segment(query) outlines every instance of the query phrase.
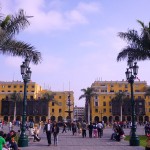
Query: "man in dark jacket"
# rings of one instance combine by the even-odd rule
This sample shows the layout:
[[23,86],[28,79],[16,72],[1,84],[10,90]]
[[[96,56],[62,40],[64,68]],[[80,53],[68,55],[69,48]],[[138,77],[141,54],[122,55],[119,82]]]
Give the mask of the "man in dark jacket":
[[45,123],[44,130],[45,131],[47,136],[48,146],[52,145],[51,144],[51,138],[52,128],[52,124],[50,118],[47,123],[46,125]]
[[89,137],[92,138],[93,126],[91,121],[89,126],[88,124],[89,133]]

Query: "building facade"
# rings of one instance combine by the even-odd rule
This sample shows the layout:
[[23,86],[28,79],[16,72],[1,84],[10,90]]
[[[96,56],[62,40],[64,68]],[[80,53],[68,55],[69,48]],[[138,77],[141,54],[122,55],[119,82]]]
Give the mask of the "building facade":
[[[69,112],[70,110],[71,119],[73,119],[73,115],[74,99],[74,95],[73,91],[67,91],[59,92],[61,91],[57,91],[53,92],[54,94],[54,99],[56,102],[56,103],[52,101],[49,102],[48,107],[48,114],[47,118],[52,118],[50,119],[55,120],[59,122],[60,121],[68,121],[69,119]],[[68,96],[70,96],[69,101],[70,99],[70,107],[68,104]]]
[[85,118],[85,107],[79,107],[75,106],[74,109],[74,120],[79,121],[83,121]]
[[[15,92],[19,93],[18,92],[23,95],[24,91],[24,83],[20,81],[18,81],[6,82],[0,81],[0,100],[4,99],[10,95],[11,94]],[[38,95],[39,92],[42,91],[42,87],[36,83],[34,82],[29,82],[27,86],[27,90],[28,96],[27,94],[27,99],[37,99]]]
[[[47,121],[45,120],[50,119],[58,121],[63,121],[68,119],[68,113],[65,111],[68,111],[68,107],[67,103],[68,99],[68,95],[70,95],[70,102],[71,106],[70,107],[70,111],[73,112],[74,98],[73,91],[53,91],[43,90],[41,86],[34,82],[29,82],[27,86],[27,121],[31,121],[32,120],[36,122],[43,121]],[[15,92],[19,93],[23,95],[24,91],[24,86],[23,82],[18,81],[15,81],[11,82],[0,82],[0,119],[3,120],[8,121],[13,120],[14,102],[8,97]],[[15,104],[17,104],[16,117],[17,120],[21,120],[22,116],[22,110],[23,106],[22,101],[19,101]],[[52,94],[53,96],[53,100],[49,100],[45,99],[42,95],[47,92],[48,92]],[[71,113],[71,118],[73,118],[73,113]]]
[[[128,100],[124,102],[123,109],[123,120],[130,121],[131,121],[131,103],[130,96],[131,94],[130,89],[130,85],[128,82],[124,81],[96,81],[90,86],[95,89],[94,90],[97,95],[93,98],[90,105],[91,105],[91,117],[92,121],[100,121],[102,120],[106,122],[111,122],[115,120],[120,121],[120,106],[118,102],[116,102],[112,104],[112,100],[117,92],[125,92],[129,98]],[[147,87],[147,83],[144,81],[135,81],[134,86],[134,97],[135,101],[136,119],[138,121],[149,121],[150,113],[150,98],[149,96],[145,96],[145,90]]]

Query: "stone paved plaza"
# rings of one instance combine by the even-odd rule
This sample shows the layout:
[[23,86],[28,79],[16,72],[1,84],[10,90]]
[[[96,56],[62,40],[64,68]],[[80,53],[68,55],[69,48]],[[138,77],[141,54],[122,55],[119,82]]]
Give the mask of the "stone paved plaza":
[[[79,135],[73,136],[71,131],[67,131],[67,133],[61,133],[62,129],[60,129],[59,137],[57,146],[54,146],[53,137],[52,135],[52,144],[51,146],[47,146],[46,134],[41,131],[40,135],[41,139],[41,141],[39,142],[33,142],[33,140],[30,140],[29,145],[28,147],[21,148],[21,150],[50,150],[48,149],[55,150],[143,150],[146,148],[138,146],[129,146],[129,142],[123,140],[120,142],[118,142],[110,140],[110,137],[112,133],[113,132],[111,128],[106,128],[104,131],[104,136],[101,138],[91,138],[85,137],[87,138],[82,138],[81,135]],[[142,126],[143,127],[138,127],[137,134],[139,135],[143,135],[144,133],[144,127]],[[127,135],[128,135],[130,131],[130,129],[126,129],[124,130],[126,134]],[[6,131],[6,126],[5,129]],[[16,129],[17,131],[17,128]],[[28,132],[27,133],[28,135]]]

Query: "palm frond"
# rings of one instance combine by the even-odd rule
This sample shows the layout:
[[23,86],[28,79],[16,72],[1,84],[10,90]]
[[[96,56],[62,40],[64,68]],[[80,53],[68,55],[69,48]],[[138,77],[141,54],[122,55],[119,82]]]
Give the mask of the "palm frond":
[[93,88],[89,87],[86,89],[81,89],[81,90],[83,93],[84,94],[80,96],[79,99],[85,98],[86,102],[90,102],[91,98],[97,95],[95,94],[97,93],[95,93]]
[[22,95],[18,92],[13,92],[13,93],[9,95],[10,99],[15,102],[17,101],[21,101],[23,99]]
[[41,53],[35,50],[35,48],[29,44],[19,41],[9,39],[9,40],[6,41],[0,45],[0,53],[4,54],[8,54],[14,56],[20,56],[24,58],[26,58],[26,56],[30,56],[29,57],[33,63],[38,64],[39,61],[40,63],[41,57]]
[[135,43],[140,44],[140,40],[141,40],[139,35],[138,34],[136,30],[128,30],[128,32],[119,32],[118,35],[119,37],[125,40],[126,40],[127,43],[131,44]]
[[12,15],[11,14],[10,19],[7,23],[6,25],[5,23],[4,30],[6,31],[8,31],[6,32],[12,35],[17,34],[21,31],[19,30],[21,30],[25,29],[29,24],[28,18],[25,14],[23,10],[22,9],[20,10],[19,11],[16,15]]
[[138,33],[136,30],[128,30],[128,32],[119,32],[119,37],[127,41],[128,46],[127,46],[123,49],[122,50],[118,55],[117,57],[117,61],[119,61],[126,58],[131,57],[135,60],[140,61],[138,60],[143,60],[150,59],[150,24],[149,27],[147,26],[145,26],[143,22],[139,20],[136,21],[142,26],[142,31],[140,35]]
[[139,20],[136,21],[142,26],[143,29],[145,27],[144,22],[143,22]]
[[79,98],[79,100],[86,97],[84,96],[86,95],[81,95]]
[[129,46],[125,47],[127,48],[122,49],[122,51],[118,54],[117,59],[117,61],[120,61],[125,59],[126,58],[132,57],[133,59],[134,60],[139,61],[143,60],[150,59],[150,49],[148,50],[143,50],[143,48],[138,48],[140,47],[134,48],[133,48]]
[[115,97],[112,98],[112,102],[115,101],[119,101],[120,104],[123,105],[124,101],[127,99],[126,92],[117,92],[116,94],[115,92]]
[[5,28],[8,24],[8,23],[10,20],[10,15],[7,15],[5,19],[1,21],[0,25],[3,30],[5,30]]

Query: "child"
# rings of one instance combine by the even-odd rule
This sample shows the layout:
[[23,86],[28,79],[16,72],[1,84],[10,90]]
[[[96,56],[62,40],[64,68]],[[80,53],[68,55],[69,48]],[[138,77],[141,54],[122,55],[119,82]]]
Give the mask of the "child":
[[34,127],[33,133],[34,141],[33,139],[34,142],[38,141],[38,143],[41,139],[41,137],[40,139],[38,135],[40,131],[40,127],[38,128],[36,124]]

